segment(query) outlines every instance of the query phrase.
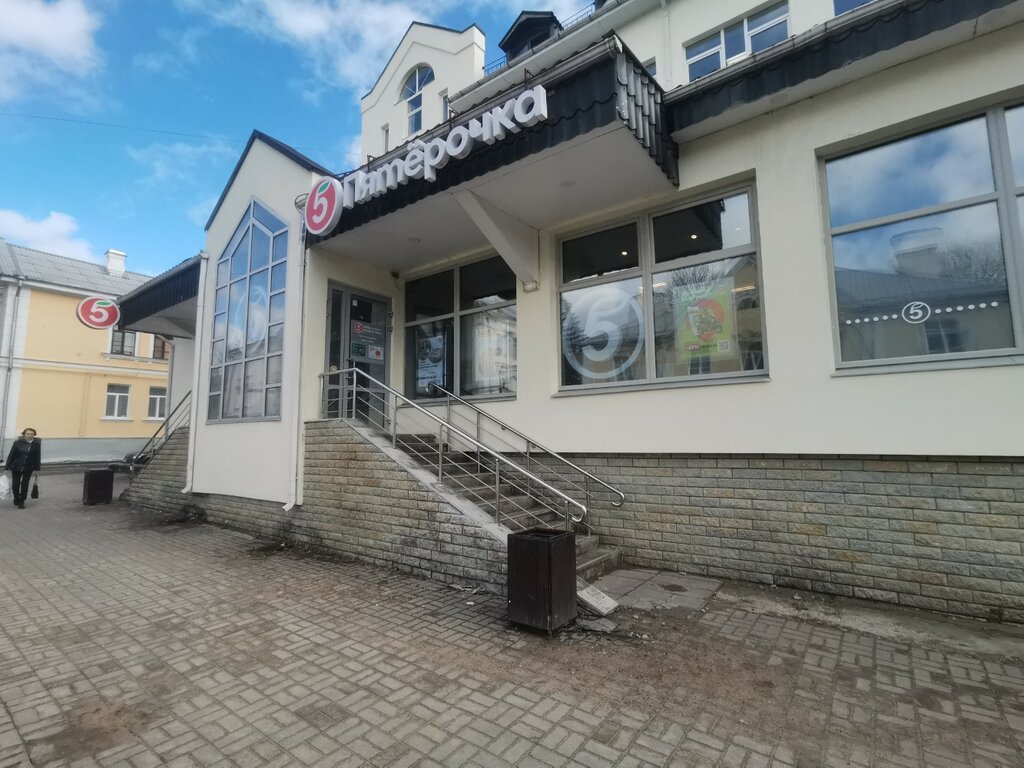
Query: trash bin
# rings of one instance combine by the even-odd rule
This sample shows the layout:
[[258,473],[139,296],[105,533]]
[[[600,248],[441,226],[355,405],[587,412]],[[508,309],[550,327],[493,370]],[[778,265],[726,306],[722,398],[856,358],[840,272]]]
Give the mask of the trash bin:
[[509,534],[507,542],[508,570],[508,609],[510,621],[550,632],[571,622],[577,616],[576,561],[575,536],[574,532],[535,528]]
[[101,503],[108,503],[112,502],[114,473],[111,469],[85,470],[83,489],[83,504],[90,505]]

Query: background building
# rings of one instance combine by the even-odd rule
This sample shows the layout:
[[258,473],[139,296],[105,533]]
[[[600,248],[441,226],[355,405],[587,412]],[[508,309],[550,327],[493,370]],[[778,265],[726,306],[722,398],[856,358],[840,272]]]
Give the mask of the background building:
[[165,418],[168,406],[168,362],[170,343],[165,337],[148,334],[91,329],[77,320],[76,309],[81,299],[91,296],[114,299],[147,281],[149,276],[124,270],[125,254],[108,250],[104,266],[22,247],[0,240],[0,294],[2,325],[2,380],[0,386],[0,428],[5,456],[11,440],[27,426],[34,427],[43,441],[43,462],[102,461],[120,457],[142,445]]

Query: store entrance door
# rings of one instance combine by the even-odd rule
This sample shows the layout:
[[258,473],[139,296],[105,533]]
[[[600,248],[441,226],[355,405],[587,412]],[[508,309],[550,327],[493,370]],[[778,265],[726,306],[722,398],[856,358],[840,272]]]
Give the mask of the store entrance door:
[[[387,383],[388,345],[388,305],[386,301],[344,288],[332,288],[330,301],[328,365],[329,370],[358,369],[379,382]],[[326,413],[328,417],[357,417],[362,421],[384,427],[387,417],[387,401],[381,388],[369,383],[365,377],[358,377],[356,393],[351,392],[352,377],[329,377],[327,394]]]

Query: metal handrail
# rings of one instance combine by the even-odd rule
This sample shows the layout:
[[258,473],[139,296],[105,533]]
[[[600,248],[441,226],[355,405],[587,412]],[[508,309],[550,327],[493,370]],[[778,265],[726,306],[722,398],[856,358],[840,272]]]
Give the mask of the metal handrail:
[[[348,368],[334,371],[324,371],[318,375],[321,380],[335,376],[353,375],[353,382],[351,386],[355,389],[357,376],[361,376],[373,385],[394,396],[396,400],[420,412],[438,424],[442,430],[446,429],[474,447],[477,451],[490,455],[494,460],[511,468],[562,499],[567,505],[571,505],[581,510],[578,517],[565,510],[566,523],[582,523],[589,511],[586,505],[574,499],[496,451],[485,445],[445,420],[421,406],[394,389],[357,368]],[[393,424],[394,435],[397,436],[397,424]],[[439,452],[443,448],[439,442]],[[439,468],[443,465],[439,460]],[[344,403],[344,396],[340,399]]]
[[588,478],[596,482],[617,495],[620,500],[611,502],[613,506],[620,507],[625,500],[625,496],[623,492],[589,472],[580,467],[554,451],[544,446],[515,428],[461,397],[432,382],[428,385],[428,390],[433,389],[443,393],[448,397],[456,400],[481,415],[488,418],[503,429],[508,431],[525,441],[528,445],[532,445],[541,451],[550,455],[559,461]]
[[[128,473],[130,477],[133,476],[135,469],[135,461],[139,456],[143,455],[148,451],[156,444],[163,430],[163,440],[165,443],[170,434],[169,425],[184,409],[187,414],[187,405],[190,401],[192,393],[190,389],[182,398],[171,412],[157,428],[153,434],[140,450],[134,453],[128,463]],[[163,443],[161,443],[153,449],[155,453]]]

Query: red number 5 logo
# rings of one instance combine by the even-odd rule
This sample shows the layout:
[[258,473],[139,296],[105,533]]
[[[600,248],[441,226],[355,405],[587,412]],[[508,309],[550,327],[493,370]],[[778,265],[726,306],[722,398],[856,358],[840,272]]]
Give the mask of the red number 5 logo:
[[96,297],[91,297],[83,300],[78,305],[76,314],[80,322],[90,328],[101,330],[109,329],[116,325],[120,317],[120,312],[118,307],[112,300]]

